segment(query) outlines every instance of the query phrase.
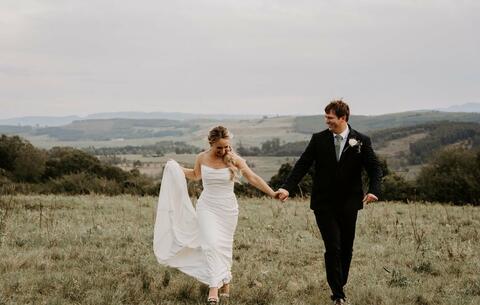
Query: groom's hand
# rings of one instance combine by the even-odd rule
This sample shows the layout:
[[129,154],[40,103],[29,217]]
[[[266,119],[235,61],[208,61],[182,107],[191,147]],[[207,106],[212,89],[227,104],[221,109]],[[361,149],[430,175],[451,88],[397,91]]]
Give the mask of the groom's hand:
[[378,197],[373,194],[369,193],[363,198],[363,203],[367,204],[375,201],[378,201]]
[[279,188],[277,192],[278,192],[278,199],[279,199],[283,202],[284,202],[288,199],[289,195],[289,192],[286,190],[282,188]]

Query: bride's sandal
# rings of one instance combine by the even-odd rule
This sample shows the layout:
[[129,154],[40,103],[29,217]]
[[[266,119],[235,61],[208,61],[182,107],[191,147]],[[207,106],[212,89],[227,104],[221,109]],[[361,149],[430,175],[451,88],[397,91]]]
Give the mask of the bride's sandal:
[[217,298],[210,297],[209,299],[208,297],[207,304],[210,305],[215,305],[219,304],[219,299]]
[[229,298],[230,294],[229,296],[230,290],[230,286],[227,282],[227,284],[224,284],[219,290],[219,295],[220,297]]

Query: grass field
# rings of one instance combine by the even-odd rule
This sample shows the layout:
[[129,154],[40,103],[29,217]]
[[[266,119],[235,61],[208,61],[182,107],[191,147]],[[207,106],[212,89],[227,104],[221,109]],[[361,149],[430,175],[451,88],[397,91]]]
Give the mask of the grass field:
[[[152,244],[156,198],[126,196],[112,197],[92,196],[24,196],[2,197],[0,203],[0,304],[204,304],[206,287],[175,270],[159,265],[153,255]],[[480,214],[478,208],[419,204],[379,203],[368,207],[360,213],[350,280],[346,290],[355,305],[394,304],[440,305],[445,304],[480,305]],[[307,201],[293,201],[283,204],[267,199],[241,199],[239,223],[235,239],[231,304],[330,304],[323,263],[323,245]]]

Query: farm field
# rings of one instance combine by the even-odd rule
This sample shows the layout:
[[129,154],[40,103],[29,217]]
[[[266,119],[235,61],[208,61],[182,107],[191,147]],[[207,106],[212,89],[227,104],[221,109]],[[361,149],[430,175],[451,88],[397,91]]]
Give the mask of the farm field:
[[[209,130],[214,127],[220,125],[224,125],[233,133],[234,137],[231,141],[235,144],[241,143],[246,146],[258,146],[262,143],[275,137],[280,139],[285,142],[292,142],[306,140],[310,138],[310,134],[299,133],[294,130],[294,123],[295,117],[291,116],[281,116],[262,119],[242,120],[194,120],[183,123],[196,126],[187,131],[182,131],[182,135],[167,135],[155,137],[128,137],[122,138],[122,132],[131,132],[139,128],[128,128],[123,131],[118,131],[117,129],[107,130],[102,129],[104,124],[111,123],[112,120],[89,121],[83,124],[78,123],[74,126],[67,125],[67,130],[73,129],[82,132],[88,131],[104,135],[110,132],[115,132],[116,136],[108,140],[90,140],[82,138],[74,140],[61,140],[45,135],[37,135],[29,133],[19,134],[36,146],[48,149],[55,146],[70,146],[78,148],[82,148],[93,146],[98,148],[103,147],[118,147],[130,145],[136,146],[153,144],[160,141],[182,141],[201,148],[208,146],[207,137]],[[323,120],[318,125],[318,130],[324,129]],[[168,130],[171,128],[167,126],[160,128]],[[177,124],[183,124],[179,120]]]
[[[171,153],[160,157],[144,157],[146,156],[132,154],[128,155],[118,155],[117,157],[126,159],[128,163],[118,165],[125,170],[129,170],[133,168],[133,162],[139,160],[142,164],[136,168],[138,168],[140,172],[153,177],[161,178],[163,167],[170,158],[175,160],[184,166],[189,167],[193,166],[196,154],[175,154]],[[261,177],[268,182],[273,175],[275,175],[282,164],[294,160],[296,157],[256,156],[249,156],[244,157],[255,172]]]

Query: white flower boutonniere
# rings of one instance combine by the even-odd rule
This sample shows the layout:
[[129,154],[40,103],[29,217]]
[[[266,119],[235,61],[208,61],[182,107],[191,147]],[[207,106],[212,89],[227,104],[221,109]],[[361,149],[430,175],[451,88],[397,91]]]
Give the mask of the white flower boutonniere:
[[361,141],[358,140],[354,138],[350,138],[348,142],[351,148],[355,147],[357,148],[357,152],[359,153],[361,152],[361,148],[362,144]]

